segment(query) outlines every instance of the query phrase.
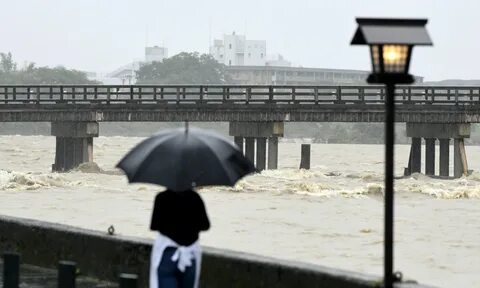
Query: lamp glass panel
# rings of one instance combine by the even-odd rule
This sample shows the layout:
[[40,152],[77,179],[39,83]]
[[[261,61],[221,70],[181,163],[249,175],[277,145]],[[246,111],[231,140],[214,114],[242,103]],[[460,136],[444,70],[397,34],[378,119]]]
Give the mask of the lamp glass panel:
[[373,73],[381,73],[380,57],[380,49],[378,45],[372,45],[370,46],[371,50],[372,64]]
[[382,50],[382,58],[384,65],[384,73],[406,73],[409,71],[406,71],[408,55],[409,52],[408,45],[383,45]]

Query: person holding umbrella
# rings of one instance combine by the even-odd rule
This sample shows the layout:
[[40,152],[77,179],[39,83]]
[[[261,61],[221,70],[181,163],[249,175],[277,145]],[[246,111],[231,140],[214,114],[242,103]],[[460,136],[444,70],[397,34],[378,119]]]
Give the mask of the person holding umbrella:
[[156,195],[150,229],[159,232],[152,250],[150,281],[150,287],[154,288],[193,287],[198,287],[198,283],[201,260],[201,251],[199,243],[199,232],[209,230],[210,224],[203,201],[198,193],[191,189],[190,190],[180,191],[167,190]]
[[156,195],[150,228],[158,233],[152,249],[150,268],[150,288],[198,288],[201,265],[201,250],[199,242],[199,232],[210,229],[210,223],[203,200],[193,189],[199,186],[222,185],[233,186],[240,178],[255,171],[255,167],[232,142],[214,133],[199,129],[188,129],[188,123],[184,129],[171,129],[156,134],[140,143],[124,156],[117,166],[125,172],[130,182],[154,183],[168,188]]

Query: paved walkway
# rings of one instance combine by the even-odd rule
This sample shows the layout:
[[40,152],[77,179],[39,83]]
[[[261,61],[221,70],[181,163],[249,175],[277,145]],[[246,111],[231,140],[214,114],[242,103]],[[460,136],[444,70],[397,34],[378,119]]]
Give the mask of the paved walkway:
[[[57,277],[57,271],[52,269],[47,269],[29,265],[23,264],[20,268],[20,288],[58,288]],[[82,276],[77,277],[76,286],[78,288],[115,288],[119,286],[116,284],[110,283]],[[0,261],[0,288],[3,288],[3,263],[4,262]]]

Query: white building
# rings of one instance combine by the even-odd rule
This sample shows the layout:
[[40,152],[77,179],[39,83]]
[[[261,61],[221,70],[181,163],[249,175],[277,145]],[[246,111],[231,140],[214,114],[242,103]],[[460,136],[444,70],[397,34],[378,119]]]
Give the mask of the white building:
[[154,46],[152,47],[145,47],[145,62],[150,63],[156,61],[156,62],[160,62],[164,60],[166,58],[168,58],[168,49],[164,47]]
[[136,83],[136,72],[140,67],[142,63],[143,62],[137,61],[135,61],[120,67],[113,71],[107,74],[107,77],[111,78],[118,79],[119,83],[117,84],[128,85],[132,85]]
[[231,35],[224,35],[223,40],[214,40],[213,46],[210,47],[210,54],[220,63],[230,66],[241,66],[245,65],[252,66],[264,66],[266,63],[266,40],[246,40],[245,35],[236,35],[234,31]]
[[136,72],[142,64],[154,62],[160,62],[167,58],[168,58],[168,49],[164,47],[153,46],[151,47],[145,47],[145,57],[144,61],[135,61],[118,68],[114,71],[107,74],[106,77],[111,84],[114,81],[118,82],[118,84],[131,85],[136,83]]

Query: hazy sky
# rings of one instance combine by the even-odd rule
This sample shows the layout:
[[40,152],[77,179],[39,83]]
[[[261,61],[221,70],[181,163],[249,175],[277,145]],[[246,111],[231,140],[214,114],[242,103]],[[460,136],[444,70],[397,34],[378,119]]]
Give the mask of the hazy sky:
[[428,80],[439,80],[447,78],[480,79],[480,1],[476,0],[338,0],[334,1],[320,0],[245,0],[241,1],[215,0],[0,0],[0,52],[11,51],[18,62],[30,61],[49,66],[63,65],[70,68],[101,72],[108,72],[135,59],[143,59],[145,45],[165,45],[169,50],[170,56],[182,51],[208,52],[209,39],[221,38],[224,33],[246,34],[248,39],[265,39],[267,43],[267,54],[279,53],[294,63],[306,67],[345,68],[371,70],[367,47],[349,45],[356,26],[355,17],[420,17],[430,19],[427,28],[434,43],[434,47],[418,47],[414,49],[411,72],[423,76]]

